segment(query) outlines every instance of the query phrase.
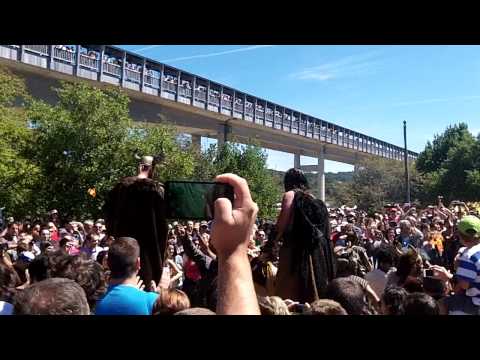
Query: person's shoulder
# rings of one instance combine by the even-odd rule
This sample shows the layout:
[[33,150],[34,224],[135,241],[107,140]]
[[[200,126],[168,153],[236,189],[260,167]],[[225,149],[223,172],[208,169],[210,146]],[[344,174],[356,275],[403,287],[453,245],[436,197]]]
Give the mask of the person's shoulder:
[[477,244],[473,246],[469,249],[471,253],[476,253],[480,252],[480,243],[478,244]]
[[460,256],[461,254],[462,260],[471,260],[472,256],[478,252],[480,248],[478,248],[478,245],[476,245],[469,248],[465,248],[464,247],[463,252],[461,248],[458,253]]
[[150,314],[153,312],[153,307],[159,296],[159,294],[155,292],[145,292],[144,290],[145,295],[144,296],[146,300],[147,307]]
[[109,286],[106,294],[104,298],[107,302],[114,298],[117,299],[123,299],[122,302],[133,302],[142,301],[141,299],[149,298],[148,293],[133,286],[120,284],[120,285]]
[[148,292],[142,291],[147,299],[152,302],[155,302],[159,296],[159,293],[155,292]]
[[478,244],[474,246],[466,251],[466,253],[471,261],[475,263],[476,265],[480,265],[480,244]]

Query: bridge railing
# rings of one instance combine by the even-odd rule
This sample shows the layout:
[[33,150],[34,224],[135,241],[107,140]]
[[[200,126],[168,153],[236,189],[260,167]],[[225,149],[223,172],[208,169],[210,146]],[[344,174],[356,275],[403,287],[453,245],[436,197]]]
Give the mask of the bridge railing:
[[201,89],[197,89],[194,91],[195,97],[195,99],[198,101],[206,102],[207,95],[206,92],[206,88],[205,90]]
[[126,68],[125,71],[125,79],[133,82],[140,83],[141,81],[141,72],[133,69],[130,69]]
[[226,110],[231,110],[232,108],[232,99],[228,100],[224,98],[222,98],[221,103],[223,108],[228,109]]
[[255,113],[256,120],[257,119],[264,119],[265,115],[264,109],[262,108],[256,108]]
[[99,65],[99,60],[95,58],[93,58],[85,54],[80,54],[79,59],[79,65],[86,68],[93,70],[98,71]]
[[103,62],[103,71],[108,74],[113,75],[117,77],[121,77],[122,71],[122,67],[119,65],[111,63],[105,62]]
[[162,83],[163,90],[166,91],[173,93],[176,93],[177,91],[177,84],[163,80]]
[[179,95],[187,98],[191,98],[192,96],[192,89],[185,86],[180,85],[179,90]]
[[49,45],[24,45],[25,50],[27,50],[30,52],[36,53],[40,55],[49,56]]
[[253,104],[247,102],[245,109],[245,114],[251,116],[253,116],[253,106],[252,106]]
[[[266,126],[307,137],[368,153],[399,160],[403,159],[404,149],[395,145],[387,144],[377,139],[345,129],[329,122],[302,114],[292,110],[235,90],[218,85],[213,85],[215,90],[206,87],[209,81],[150,59],[143,58],[143,62],[149,69],[156,70],[152,73],[148,72],[143,75],[143,84],[151,88],[163,90],[157,95],[175,101],[180,101],[179,97],[189,98],[193,97],[191,104],[198,102],[205,103],[205,109],[209,111],[223,112],[225,110],[231,111],[233,116],[260,123],[264,120]],[[18,50],[18,60],[23,62],[23,51],[27,51],[30,57],[37,56],[45,61],[76,63],[76,52],[55,47],[50,51],[51,45],[0,45],[1,48],[8,48]],[[100,63],[105,74],[119,78],[122,78],[122,66],[95,58],[83,53],[79,53],[77,66],[90,70],[94,76],[95,72],[99,74],[97,78],[102,81],[100,70]],[[89,49],[98,54],[104,54],[106,49],[114,52],[139,58],[137,54],[131,54],[121,49],[111,46],[94,46]],[[124,79],[137,83],[141,83],[142,72],[128,68],[124,68]],[[46,67],[43,62],[36,62],[29,59],[27,64]],[[184,86],[182,82],[178,85],[179,80],[188,80],[192,88]],[[409,150],[408,159],[414,159],[419,155]],[[202,86],[192,90],[195,84]],[[225,99],[221,94],[229,94]],[[171,94],[179,95],[173,98]],[[76,76],[85,76],[80,73]]]
[[75,52],[67,50],[60,49],[55,47],[54,50],[54,58],[70,63],[75,63]]
[[238,112],[243,113],[244,109],[243,103],[237,102],[234,105],[234,110]]
[[145,74],[144,77],[144,85],[150,86],[151,87],[157,89],[160,87],[160,78],[155,76],[151,74]]
[[210,93],[208,97],[209,98],[209,102],[211,105],[218,106],[220,105],[220,97],[217,95],[213,95],[215,94]]

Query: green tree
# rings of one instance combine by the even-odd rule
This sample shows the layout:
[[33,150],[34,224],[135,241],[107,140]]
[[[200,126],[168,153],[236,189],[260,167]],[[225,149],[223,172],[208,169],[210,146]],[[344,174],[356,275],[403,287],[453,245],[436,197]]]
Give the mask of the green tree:
[[325,191],[325,196],[327,204],[332,207],[340,207],[344,205],[351,207],[356,206],[356,200],[354,192],[352,180],[342,181],[334,180],[329,182],[326,178]]
[[[353,204],[357,204],[360,208],[370,210],[379,209],[387,203],[404,203],[405,199],[404,164],[399,161],[371,157],[360,162],[355,171],[351,185],[351,194],[353,194]],[[411,202],[417,201],[422,184],[422,180],[415,168],[415,164],[410,161],[409,168],[410,178]]]
[[32,151],[32,131],[27,128],[27,117],[23,106],[25,100],[29,99],[24,80],[5,68],[0,68],[0,207],[5,207],[8,214],[18,218],[35,211],[31,198],[35,191],[34,181],[39,175],[39,169],[29,158]]
[[470,133],[466,124],[462,123],[447,128],[442,134],[435,136],[433,143],[427,143],[425,150],[420,154],[417,164],[418,170],[424,174],[424,187],[422,196],[426,201],[433,202],[437,195],[443,195],[447,201],[458,199],[475,201],[479,199],[480,189],[478,180],[479,176],[478,170],[480,165],[480,139],[475,137]]
[[[63,83],[58,91],[59,103],[53,106],[40,101],[33,101],[29,109],[29,118],[37,120],[35,160],[39,166],[45,179],[37,183],[38,195],[37,202],[50,208],[56,208],[65,215],[77,217],[87,216],[98,217],[106,194],[119,179],[136,173],[138,162],[134,155],[157,154],[163,149],[166,161],[159,171],[159,176],[167,180],[171,177],[189,177],[193,172],[193,155],[176,144],[174,131],[170,128],[162,126],[150,126],[146,124],[134,124],[129,115],[129,97],[118,88],[99,89],[82,83]],[[88,191],[94,188],[97,194],[93,197]]]
[[417,169],[422,172],[426,173],[439,170],[448,158],[448,153],[451,149],[456,147],[465,141],[469,141],[474,140],[473,135],[469,132],[467,124],[463,123],[453,125],[449,126],[442,134],[434,136],[433,143],[428,141],[424,151],[421,152],[417,160]]
[[215,145],[211,145],[207,150],[199,154],[194,177],[200,180],[210,181],[217,175],[223,173],[234,173],[246,179],[248,182],[252,197],[259,207],[259,217],[266,218],[274,218],[276,214],[275,204],[281,200],[281,190],[275,178],[267,168],[267,153],[254,144],[243,146],[230,143],[226,143],[219,148]]

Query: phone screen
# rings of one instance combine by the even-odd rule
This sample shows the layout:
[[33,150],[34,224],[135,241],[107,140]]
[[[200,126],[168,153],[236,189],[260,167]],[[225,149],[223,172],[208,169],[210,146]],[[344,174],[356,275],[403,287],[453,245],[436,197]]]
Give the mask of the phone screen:
[[234,192],[232,186],[224,183],[206,182],[170,181],[165,183],[165,195],[167,206],[167,218],[172,219],[201,220],[212,220],[214,209],[213,204],[215,200],[221,197],[225,197],[233,203],[234,197]]
[[433,277],[434,275],[433,270],[431,269],[425,269],[425,277]]

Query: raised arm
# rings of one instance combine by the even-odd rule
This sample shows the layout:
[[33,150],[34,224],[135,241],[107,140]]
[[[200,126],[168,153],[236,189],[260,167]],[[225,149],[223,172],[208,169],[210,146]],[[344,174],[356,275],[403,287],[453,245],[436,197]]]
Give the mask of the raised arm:
[[187,234],[182,234],[182,236],[179,236],[182,245],[186,255],[197,264],[202,276],[206,276],[205,275],[208,270],[207,267],[207,263],[206,256],[199,250],[194,246],[193,241],[191,236]]
[[435,213],[443,219],[443,220],[447,220],[448,219],[448,215],[444,213],[444,212],[439,209],[435,209]]
[[217,251],[218,267],[218,289],[217,314],[227,315],[231,314],[242,315],[261,315],[254,287],[251,268],[247,254],[248,245],[257,213],[259,207],[252,201],[247,181],[233,174],[225,174],[217,177],[214,181],[231,184],[234,189],[235,198],[233,206],[227,198],[220,198],[215,201],[215,215],[212,228],[211,240],[212,244]]
[[292,209],[294,197],[295,195],[294,191],[289,191],[284,194],[282,201],[282,205],[280,213],[277,220],[276,239],[274,240],[278,241],[280,240],[290,220],[291,216]]
[[175,283],[178,279],[182,277],[183,273],[175,262],[169,259],[168,258],[168,262],[170,266],[171,266],[175,273],[175,275],[170,279],[170,283]]
[[401,206],[398,204],[396,204],[396,209],[401,212],[400,216],[402,219],[405,215],[405,213]]
[[209,256],[212,260],[215,260],[216,258],[216,254],[211,250],[208,239],[208,235],[207,234],[203,234],[200,238],[200,242],[201,242],[206,253],[205,255]]

